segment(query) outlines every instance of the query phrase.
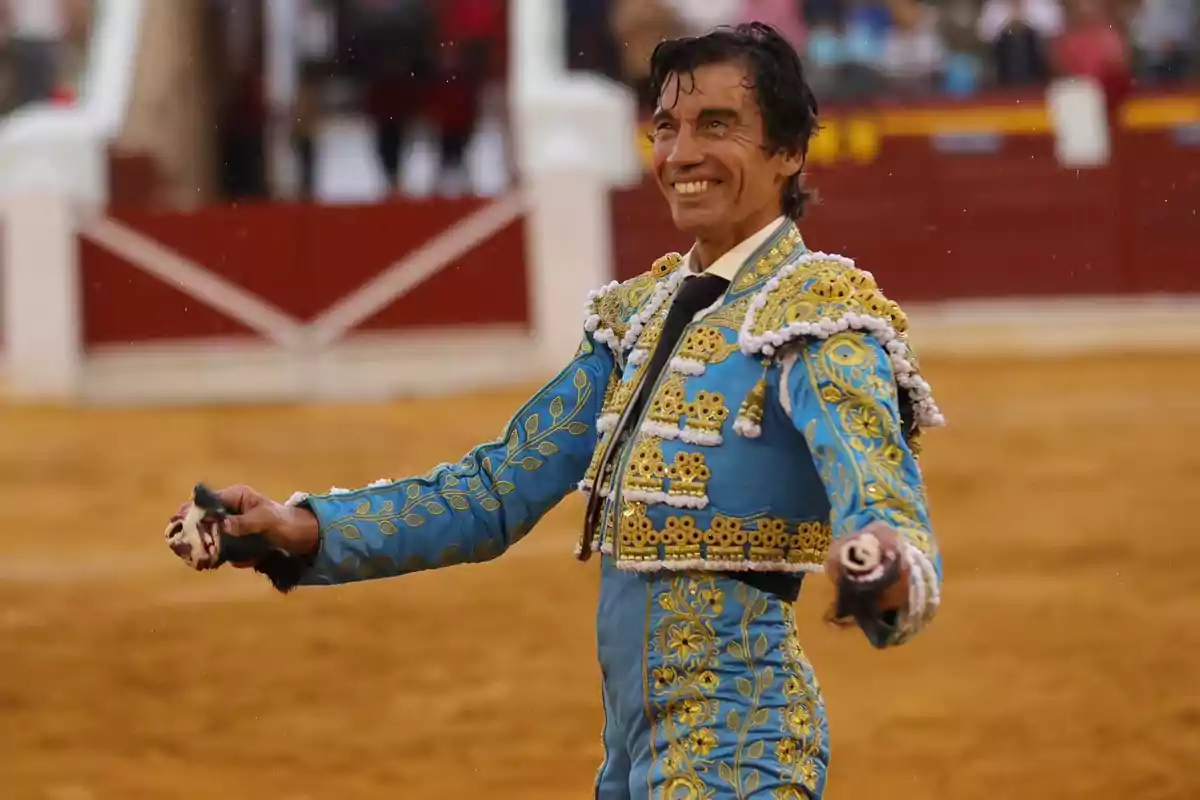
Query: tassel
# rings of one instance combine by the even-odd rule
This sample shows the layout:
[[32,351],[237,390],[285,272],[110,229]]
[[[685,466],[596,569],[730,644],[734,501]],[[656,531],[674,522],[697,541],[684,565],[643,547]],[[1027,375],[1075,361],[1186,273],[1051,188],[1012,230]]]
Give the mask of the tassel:
[[770,361],[764,361],[763,373],[741,404],[734,426],[734,431],[745,438],[759,438],[762,432],[761,426],[764,413],[767,392],[766,373]]

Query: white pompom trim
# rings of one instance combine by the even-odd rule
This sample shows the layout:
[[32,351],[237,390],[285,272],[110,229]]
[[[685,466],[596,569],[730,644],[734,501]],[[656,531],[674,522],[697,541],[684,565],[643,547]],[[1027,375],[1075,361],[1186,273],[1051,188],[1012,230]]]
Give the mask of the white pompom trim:
[[616,355],[621,355],[632,348],[639,338],[645,326],[674,293],[686,275],[686,270],[677,268],[667,276],[657,282],[654,292],[649,301],[631,319],[625,335],[618,341],[612,329],[600,327],[602,321],[595,310],[600,299],[610,292],[621,286],[620,282],[614,281],[602,288],[589,293],[585,308],[585,330],[593,334],[595,339],[609,347]]
[[870,333],[883,345],[888,352],[897,383],[907,391],[913,402],[915,420],[919,427],[930,428],[945,426],[945,419],[932,397],[930,385],[917,372],[907,341],[896,331],[888,320],[871,315],[847,313],[835,321],[827,317],[814,322],[792,322],[777,330],[772,330],[756,336],[751,333],[757,313],[766,306],[768,297],[789,275],[811,263],[819,261],[833,261],[847,268],[854,268],[854,261],[838,255],[817,252],[807,253],[778,271],[753,298],[739,334],[739,345],[745,354],[772,356],[782,346],[801,337],[825,339],[837,333],[852,329]]

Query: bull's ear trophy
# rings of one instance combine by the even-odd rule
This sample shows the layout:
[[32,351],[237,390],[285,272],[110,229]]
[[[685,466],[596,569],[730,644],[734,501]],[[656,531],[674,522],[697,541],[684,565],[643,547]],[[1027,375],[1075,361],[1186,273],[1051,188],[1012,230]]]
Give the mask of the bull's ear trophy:
[[868,635],[874,636],[881,624],[878,606],[879,597],[900,579],[900,553],[883,547],[881,542],[869,533],[864,533],[840,545],[838,555],[841,571],[837,589],[836,603],[826,619],[835,625],[844,626],[857,622]]
[[217,495],[201,482],[193,487],[191,503],[181,517],[175,519],[168,525],[165,534],[169,548],[192,568],[198,571],[215,569],[226,563],[238,566],[252,566],[254,570],[268,577],[277,590],[287,592],[297,585],[305,568],[304,561],[270,545],[265,536],[258,532],[235,537],[223,531],[223,522],[230,514]]

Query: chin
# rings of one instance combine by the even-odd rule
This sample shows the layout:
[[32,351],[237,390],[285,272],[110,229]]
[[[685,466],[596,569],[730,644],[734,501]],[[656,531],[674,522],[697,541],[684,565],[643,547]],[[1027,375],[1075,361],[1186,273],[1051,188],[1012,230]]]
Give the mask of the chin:
[[693,208],[683,209],[672,207],[672,220],[679,231],[691,235],[695,235],[722,224],[723,216],[720,209],[701,209]]

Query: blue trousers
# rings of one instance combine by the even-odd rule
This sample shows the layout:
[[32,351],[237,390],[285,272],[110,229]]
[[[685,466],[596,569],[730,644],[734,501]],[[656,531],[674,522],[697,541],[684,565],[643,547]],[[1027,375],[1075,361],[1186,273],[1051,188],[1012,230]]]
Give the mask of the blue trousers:
[[827,714],[817,681],[798,641],[791,604],[723,574],[702,572],[627,572],[616,569],[608,557],[604,557],[597,626],[605,713],[604,760],[596,777],[596,800],[730,800],[748,798],[779,800],[819,800],[823,793],[829,757]]

